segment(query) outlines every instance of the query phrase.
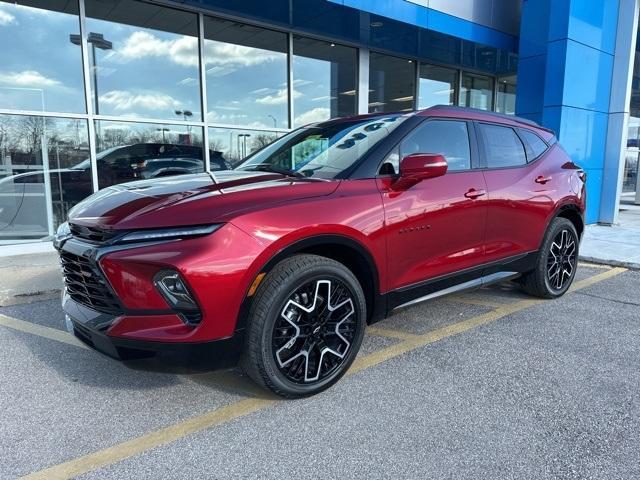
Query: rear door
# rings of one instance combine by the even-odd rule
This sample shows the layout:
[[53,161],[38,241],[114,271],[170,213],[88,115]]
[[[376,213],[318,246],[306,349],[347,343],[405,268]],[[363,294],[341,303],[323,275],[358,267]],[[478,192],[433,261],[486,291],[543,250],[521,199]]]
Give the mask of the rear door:
[[[514,257],[536,250],[550,210],[554,207],[553,181],[545,170],[543,162],[535,161],[533,149],[527,148],[518,133],[519,129],[515,129],[509,126],[486,123],[477,123],[476,128],[488,193],[486,243],[486,257],[488,262]],[[528,158],[526,150],[530,151]]]
[[[388,252],[388,274],[390,289],[400,289],[476,266],[483,262],[484,250],[483,246],[486,214],[486,188],[482,172],[472,168],[475,148],[472,122],[450,119],[429,119],[413,130],[387,158],[381,168],[380,182],[385,212]],[[398,174],[400,158],[413,153],[443,154],[448,163],[448,172],[443,176],[425,180],[404,191],[394,191],[391,187],[394,173]]]

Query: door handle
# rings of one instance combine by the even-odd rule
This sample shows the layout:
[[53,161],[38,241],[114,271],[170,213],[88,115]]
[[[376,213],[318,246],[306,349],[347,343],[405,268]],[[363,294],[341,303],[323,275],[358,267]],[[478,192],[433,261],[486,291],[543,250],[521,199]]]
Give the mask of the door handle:
[[479,190],[474,189],[476,188],[472,188],[463,195],[467,198],[474,199],[475,199],[486,194],[486,191],[481,189]]
[[539,184],[545,184],[551,180],[551,177],[546,177],[541,175],[537,177],[536,178],[534,181]]

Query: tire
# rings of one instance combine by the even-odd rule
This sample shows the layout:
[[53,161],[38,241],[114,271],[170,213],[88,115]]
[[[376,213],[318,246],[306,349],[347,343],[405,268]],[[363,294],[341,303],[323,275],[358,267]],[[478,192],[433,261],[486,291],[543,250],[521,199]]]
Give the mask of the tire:
[[535,269],[522,277],[520,282],[524,291],[536,297],[551,299],[560,297],[568,290],[572,283],[576,273],[579,248],[579,238],[573,223],[567,219],[558,217],[553,220],[547,230],[537,257]]
[[295,398],[313,395],[330,387],[341,378],[355,359],[362,342],[366,320],[366,303],[364,294],[358,281],[351,271],[339,262],[320,256],[304,254],[290,257],[277,264],[267,275],[260,285],[250,308],[242,362],[243,369],[256,383],[282,397]]

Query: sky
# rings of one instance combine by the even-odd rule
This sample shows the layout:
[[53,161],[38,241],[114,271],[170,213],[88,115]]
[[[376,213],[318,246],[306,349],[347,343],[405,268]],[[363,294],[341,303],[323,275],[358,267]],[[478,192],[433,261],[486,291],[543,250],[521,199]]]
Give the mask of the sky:
[[[87,31],[104,35],[114,46],[108,50],[96,49],[99,114],[146,119],[183,120],[174,110],[187,110],[193,113],[193,119],[201,120],[197,38],[189,36],[87,18]],[[80,47],[70,42],[69,34],[79,34],[78,19],[74,15],[21,6],[0,1],[0,45],[10,47],[0,49],[0,108],[77,113],[85,113]],[[215,123],[257,128],[288,128],[287,119],[286,57],[285,53],[205,40],[205,62],[209,109],[208,120]],[[295,65],[294,75],[295,125],[327,119],[330,113],[330,62],[300,59]]]

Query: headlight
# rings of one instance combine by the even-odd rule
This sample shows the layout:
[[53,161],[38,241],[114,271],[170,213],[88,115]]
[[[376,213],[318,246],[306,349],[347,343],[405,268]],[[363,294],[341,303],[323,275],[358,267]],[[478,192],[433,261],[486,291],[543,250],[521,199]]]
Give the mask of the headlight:
[[56,231],[54,236],[53,243],[55,248],[59,248],[62,243],[66,240],[71,237],[71,233],[68,221],[64,223],[60,224]]
[[214,225],[198,226],[192,226],[172,228],[147,230],[142,230],[129,233],[123,236],[118,242],[119,243],[137,242],[159,240],[166,240],[207,235],[213,233],[224,224],[212,224]]

